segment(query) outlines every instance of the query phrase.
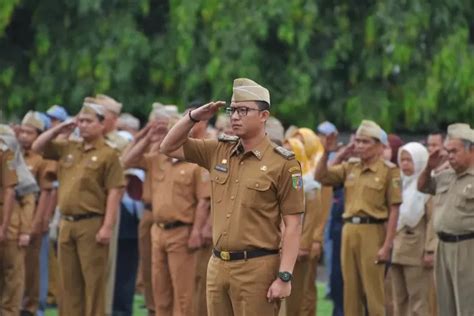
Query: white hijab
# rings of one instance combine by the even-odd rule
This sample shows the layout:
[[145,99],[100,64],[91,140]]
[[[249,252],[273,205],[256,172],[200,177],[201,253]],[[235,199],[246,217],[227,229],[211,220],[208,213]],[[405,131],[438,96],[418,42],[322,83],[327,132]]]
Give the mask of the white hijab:
[[401,162],[401,153],[404,151],[410,155],[413,161],[414,167],[414,173],[410,176],[405,175],[401,172],[403,195],[403,201],[400,207],[400,212],[398,220],[397,231],[406,226],[413,228],[419,223],[425,212],[425,205],[429,197],[428,195],[418,191],[417,186],[417,182],[420,175],[426,166],[429,155],[427,149],[419,143],[411,142],[400,148],[398,155],[399,166]]

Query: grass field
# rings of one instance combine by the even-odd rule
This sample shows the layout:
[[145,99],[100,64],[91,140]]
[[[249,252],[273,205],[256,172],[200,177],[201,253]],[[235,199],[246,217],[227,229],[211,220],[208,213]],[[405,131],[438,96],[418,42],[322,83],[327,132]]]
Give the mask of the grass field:
[[[324,284],[318,284],[318,295],[317,316],[328,316],[332,315],[332,303],[324,298],[325,294],[325,288]],[[142,308],[143,304],[143,299],[141,295],[135,296],[134,309],[134,316],[146,316],[146,311]],[[57,316],[57,309],[48,309],[45,316]]]

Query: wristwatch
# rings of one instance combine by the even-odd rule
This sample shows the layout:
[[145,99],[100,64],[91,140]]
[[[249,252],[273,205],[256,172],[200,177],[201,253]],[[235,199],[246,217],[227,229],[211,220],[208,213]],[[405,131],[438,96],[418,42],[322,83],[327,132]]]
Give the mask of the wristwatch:
[[286,283],[286,282],[290,282],[292,280],[292,276],[293,277],[291,273],[286,271],[281,271],[283,272],[278,272],[278,278],[282,281]]

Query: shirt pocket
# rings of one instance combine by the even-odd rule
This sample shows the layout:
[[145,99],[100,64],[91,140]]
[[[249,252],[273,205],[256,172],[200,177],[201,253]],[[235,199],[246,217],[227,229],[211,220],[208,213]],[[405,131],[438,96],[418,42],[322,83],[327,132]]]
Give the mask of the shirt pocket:
[[193,180],[192,176],[194,176],[189,172],[182,172],[174,179],[173,184],[173,193],[179,196],[182,196],[186,198],[191,198],[193,197],[189,196],[192,192],[192,188]]
[[433,206],[436,207],[441,206],[444,200],[445,202],[446,198],[446,195],[449,188],[449,185],[441,185],[436,187],[436,191],[435,195],[433,199]]
[[363,195],[364,201],[368,204],[373,206],[377,208],[383,207],[385,202],[384,185],[381,183],[377,181],[371,181],[366,183],[365,182],[363,189]]
[[271,189],[271,182],[265,179],[248,179],[245,183],[246,190],[244,190],[242,198],[243,203],[251,207],[264,208],[269,205],[273,204],[276,200],[276,196]]
[[210,174],[211,185],[212,193],[212,198],[211,200],[216,203],[221,203],[224,197],[226,189],[229,176],[229,173],[219,172],[221,171],[212,170]]
[[456,199],[456,206],[460,208],[463,211],[467,213],[471,213],[474,209],[474,189],[472,188],[466,188],[466,189],[462,191],[463,192],[457,194]]

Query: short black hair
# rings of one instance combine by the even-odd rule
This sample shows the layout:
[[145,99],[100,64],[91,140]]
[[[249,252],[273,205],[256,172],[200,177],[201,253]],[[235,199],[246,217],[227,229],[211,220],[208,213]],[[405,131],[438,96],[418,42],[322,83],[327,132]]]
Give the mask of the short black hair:
[[268,110],[269,112],[270,106],[270,105],[265,101],[255,101],[257,105],[259,110],[261,111]]
[[441,137],[443,141],[446,137],[446,133],[440,130],[436,130],[438,129],[434,130],[433,130],[429,132],[428,136],[439,136],[437,135],[441,136]]
[[100,123],[103,123],[104,119],[105,121],[105,116],[100,114],[96,113],[96,116]]

